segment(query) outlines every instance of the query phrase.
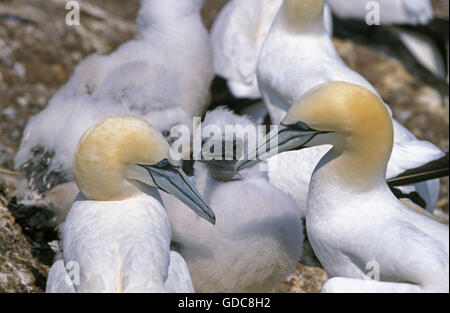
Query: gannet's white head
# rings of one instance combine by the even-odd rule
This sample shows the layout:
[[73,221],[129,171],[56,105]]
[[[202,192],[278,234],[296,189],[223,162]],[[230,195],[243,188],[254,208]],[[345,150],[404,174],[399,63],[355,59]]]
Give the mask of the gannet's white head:
[[126,199],[155,188],[158,188],[177,197],[198,214],[214,224],[215,218],[213,212],[203,201],[193,185],[180,168],[174,165],[170,157],[170,147],[161,134],[145,120],[137,117],[115,117],[104,120],[88,130],[80,140],[77,146],[74,158],[73,167],[74,178],[81,193],[86,199],[101,201],[117,201]]
[[[282,127],[276,136],[272,137],[269,141],[278,140],[276,145],[278,149],[277,153],[325,144],[333,145],[333,158],[323,160],[319,166],[324,163],[333,161],[333,169],[338,177],[344,179],[347,185],[359,188],[368,188],[375,183],[385,183],[385,176],[387,165],[393,148],[393,125],[388,111],[379,97],[364,87],[346,82],[330,82],[321,85],[311,90],[292,106],[282,122]],[[263,159],[272,155],[274,151],[258,155],[257,152],[251,154],[252,161],[242,161],[237,164],[237,169],[248,167],[258,162],[255,158]]]
[[324,0],[285,0],[280,10],[279,17],[279,21],[286,29],[290,29],[294,31],[300,28],[310,28],[317,27],[321,25],[323,26],[323,22]]

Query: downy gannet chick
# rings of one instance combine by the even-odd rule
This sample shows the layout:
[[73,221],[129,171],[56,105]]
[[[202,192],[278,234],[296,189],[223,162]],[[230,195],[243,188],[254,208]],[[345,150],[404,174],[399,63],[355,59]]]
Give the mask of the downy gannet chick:
[[[293,105],[282,122],[284,126],[278,133],[278,152],[327,144],[334,146],[320,161],[314,171],[309,189],[306,219],[308,237],[317,256],[331,278],[323,288],[323,292],[449,292],[449,228],[406,207],[390,191],[385,180],[387,166],[393,145],[393,126],[389,113],[377,95],[363,87],[345,82],[330,82],[316,87]],[[367,274],[374,268],[379,271],[379,281],[371,280]],[[245,168],[256,161],[239,161],[236,168]],[[258,156],[263,159],[271,153]],[[257,155],[251,152],[249,159]]]
[[[216,74],[228,80],[228,86],[235,97],[240,98],[261,98],[256,77],[256,70],[258,57],[264,41],[283,1],[284,0],[231,0],[223,7],[212,26],[211,37],[214,59],[214,66]],[[326,4],[323,19],[329,34],[332,35],[333,22],[331,12]]]
[[[139,39],[128,41],[109,55],[92,55],[77,66],[71,79],[57,92],[43,111],[30,119],[25,129],[19,150],[15,159],[15,168],[25,173],[25,186],[18,196],[24,204],[42,205],[54,210],[61,209],[61,215],[48,226],[56,225],[63,220],[77,192],[73,182],[72,161],[76,144],[84,132],[90,127],[108,117],[129,115],[144,117],[168,138],[173,125],[183,124],[192,127],[192,116],[201,115],[205,108],[207,92],[214,74],[212,56],[212,50],[208,33],[202,23],[200,12],[204,0],[142,0],[138,18]],[[51,200],[46,197],[56,188],[65,184],[72,187],[61,192],[72,195],[66,203],[50,204]]]
[[194,214],[186,213],[181,203],[169,195],[163,195],[163,200],[169,216],[173,233],[174,246],[187,262],[196,292],[269,292],[289,274],[293,272],[302,252],[303,235],[302,226],[296,205],[292,198],[269,183],[267,176],[256,168],[249,169],[237,174],[234,171],[235,160],[224,160],[225,156],[232,159],[240,156],[244,145],[242,141],[233,141],[233,134],[223,132],[223,137],[210,136],[207,131],[208,127],[213,126],[224,131],[227,125],[232,127],[238,125],[245,127],[251,132],[255,132],[256,128],[248,118],[236,115],[224,109],[220,108],[208,113],[203,123],[205,146],[204,152],[211,151],[205,147],[216,139],[219,147],[236,144],[235,156],[232,150],[223,155],[225,149],[214,151],[210,156],[220,157],[222,160],[201,161],[195,163],[195,185],[205,199],[214,209],[218,223],[213,227]]
[[[306,92],[323,83],[333,81],[347,81],[367,88],[378,95],[373,86],[362,76],[349,68],[340,57],[325,29],[322,17],[324,6],[324,0],[285,0],[263,46],[259,59],[257,71],[258,80],[264,101],[269,111],[273,123],[278,124],[285,115],[290,106],[303,96]],[[270,181],[275,185],[295,198],[303,212],[306,205],[307,191],[311,173],[317,163],[324,154],[328,148],[324,146],[302,151],[290,152],[268,160]],[[417,140],[414,135],[394,120],[394,148],[388,168],[387,178],[394,177],[411,168],[415,168],[434,160],[441,158],[443,154],[437,147],[428,142]],[[429,211],[434,210],[439,190],[439,180],[428,181],[413,186],[425,201]],[[293,171],[304,174],[292,176]]]
[[[170,251],[171,229],[158,189],[168,192],[182,201],[196,213],[211,223],[215,222],[214,214],[201,198],[183,171],[170,161],[170,148],[163,136],[144,119],[131,117],[108,118],[87,131],[78,144],[74,158],[74,177],[80,192],[69,213],[63,227],[62,234],[63,259],[58,261],[52,266],[47,283],[47,292],[194,292],[185,261],[176,252]],[[75,264],[79,270],[79,284],[69,285],[65,283],[67,275],[65,266],[71,266]]]

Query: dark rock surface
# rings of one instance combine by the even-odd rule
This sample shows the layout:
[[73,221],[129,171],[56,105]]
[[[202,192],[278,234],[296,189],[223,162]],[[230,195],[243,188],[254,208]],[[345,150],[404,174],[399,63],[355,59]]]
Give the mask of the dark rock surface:
[[7,207],[7,200],[0,185],[0,292],[6,292],[10,293],[19,292],[43,292],[45,289],[45,284],[48,270],[48,266],[39,263],[33,256],[31,252],[32,248],[30,242],[24,235]]

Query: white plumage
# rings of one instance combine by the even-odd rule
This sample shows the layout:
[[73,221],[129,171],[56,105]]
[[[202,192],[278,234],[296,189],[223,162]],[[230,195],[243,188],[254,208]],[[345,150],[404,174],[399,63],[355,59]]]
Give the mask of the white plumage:
[[[65,284],[66,273],[64,263],[76,262],[80,270],[80,285],[72,287],[74,292],[130,292],[193,292],[192,282],[189,289],[189,283],[184,282],[188,273],[185,263],[181,263],[178,256],[169,252],[171,233],[167,215],[159,200],[145,195],[135,197],[121,201],[90,201],[79,197],[71,209],[64,224],[62,241],[64,257],[64,262],[58,261],[52,266],[47,284],[47,292],[69,292],[71,287]],[[178,287],[178,281],[183,281],[182,286]],[[171,272],[174,277],[167,275]],[[180,273],[177,278],[176,272]]]
[[341,18],[362,20],[365,21],[368,14],[376,10],[380,13],[380,23],[384,25],[397,24],[411,24],[415,25],[420,24],[426,24],[434,18],[434,13],[430,0],[379,0],[375,1],[365,0],[354,0],[350,1],[344,0],[327,0],[329,5],[334,13]]
[[47,292],[194,292],[187,266],[182,257],[175,252],[170,252],[171,230],[168,217],[163,205],[158,189],[171,193],[197,213],[213,223],[214,215],[210,208],[205,204],[183,172],[171,162],[170,155],[170,147],[161,134],[143,119],[132,117],[117,117],[104,120],[86,132],[78,144],[74,158],[74,175],[80,193],[71,208],[62,228],[62,259],[55,262],[50,271],[47,282]]
[[15,160],[16,167],[26,173],[28,186],[25,194],[20,196],[30,203],[45,197],[47,192],[55,186],[73,179],[71,169],[73,153],[78,140],[89,127],[107,117],[129,115],[144,117],[168,137],[173,125],[182,124],[192,127],[192,116],[201,115],[205,108],[206,98],[213,75],[212,53],[208,34],[201,21],[200,10],[204,0],[177,1],[173,0],[142,0],[138,19],[140,38],[126,43],[109,55],[92,55],[77,66],[71,79],[54,95],[46,109],[30,119],[25,129],[23,138]]
[[[257,70],[258,80],[265,104],[268,108],[273,123],[279,123],[285,115],[290,106],[303,96],[306,92],[323,83],[333,81],[344,81],[363,86],[378,95],[373,86],[362,76],[349,68],[339,56],[325,29],[322,18],[324,1],[303,0],[305,1],[286,0],[282,6],[262,49],[259,60]],[[300,210],[304,212],[310,176],[315,166],[326,151],[326,147],[319,147],[301,151],[289,152],[269,160],[269,173],[270,181],[276,186],[292,195],[300,205]],[[387,178],[395,176],[408,169],[418,167],[429,162],[440,158],[444,155],[439,149],[430,143],[417,140],[410,132],[393,119],[395,144],[391,160],[388,167]],[[417,190],[427,203],[427,210],[432,211],[435,207],[439,185],[439,181],[430,181],[420,185]],[[302,10],[297,8],[300,2],[302,6],[308,6],[314,13],[306,16],[302,14]],[[303,175],[292,175],[293,169]],[[414,157],[404,158],[405,153]],[[299,191],[303,189],[304,195]]]
[[[215,20],[211,32],[211,38],[213,47],[214,59],[214,66],[216,74],[226,79],[229,87],[234,96],[240,98],[257,98],[261,97],[256,77],[256,70],[258,58],[261,48],[280,7],[284,0],[230,0],[223,8]],[[330,35],[332,34],[332,19],[331,12],[326,5],[323,18],[327,29]]]
[[[276,136],[281,139],[278,144],[278,154],[293,149],[301,149],[326,144],[334,146],[319,162],[314,170],[309,188],[306,213],[306,222],[308,238],[315,253],[331,279],[323,287],[323,292],[449,292],[449,227],[406,207],[390,191],[385,180],[387,166],[393,143],[393,124],[385,106],[376,94],[361,86],[344,82],[329,82],[314,88],[292,106],[283,121],[286,126]],[[239,161],[237,169],[252,165],[255,161]]]
[[[269,292],[289,274],[293,271],[302,251],[303,237],[302,226],[296,205],[292,198],[269,183],[267,176],[256,168],[245,170],[238,174],[233,173],[235,161],[204,161],[195,163],[195,185],[204,198],[214,210],[217,217],[217,223],[214,227],[186,211],[181,203],[167,195],[163,195],[163,200],[170,218],[175,246],[187,262],[196,292]],[[250,126],[251,131],[256,132],[256,127],[245,117],[237,116],[223,109],[218,109],[208,112],[202,125],[203,129],[213,124],[224,131],[226,125],[233,126],[237,125]],[[228,133],[228,136],[222,136],[224,141],[233,141],[233,135]],[[204,134],[203,139],[209,139],[208,134]]]
[[[379,1],[359,0],[354,1],[338,0],[327,0],[334,14],[343,19],[350,19],[373,23],[372,18],[376,15],[378,16],[380,25],[424,25],[430,23],[434,18],[434,11],[430,0],[383,0]],[[393,29],[400,40],[416,59],[421,64],[436,76],[446,80],[447,74],[447,68],[445,60],[439,51],[432,39],[420,34],[411,29],[407,30],[402,28]]]

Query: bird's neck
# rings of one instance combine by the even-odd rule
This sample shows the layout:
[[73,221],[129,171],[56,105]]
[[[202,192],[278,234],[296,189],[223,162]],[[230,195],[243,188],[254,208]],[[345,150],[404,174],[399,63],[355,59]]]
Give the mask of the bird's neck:
[[326,33],[323,17],[324,11],[324,4],[323,0],[285,0],[274,23],[274,28],[281,28],[286,32],[300,34],[311,33],[315,33],[319,34]]
[[384,131],[380,130],[375,130],[371,131],[369,127],[367,130],[362,130],[358,135],[354,135],[343,137],[334,146],[319,162],[312,177],[316,184],[332,187],[337,185],[336,184],[351,192],[367,192],[380,186],[386,185],[385,179],[387,166],[392,150],[392,129]]

